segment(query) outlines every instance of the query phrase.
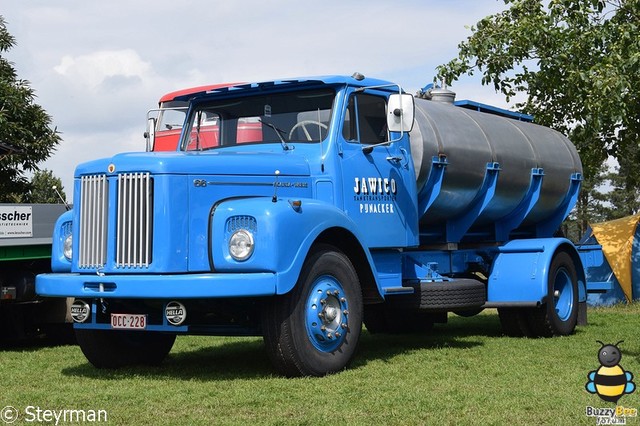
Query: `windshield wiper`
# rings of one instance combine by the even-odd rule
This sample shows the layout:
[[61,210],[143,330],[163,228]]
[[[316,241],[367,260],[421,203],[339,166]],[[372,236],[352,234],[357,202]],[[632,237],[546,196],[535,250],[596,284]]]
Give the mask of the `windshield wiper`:
[[282,146],[285,151],[294,149],[292,148],[294,147],[290,147],[285,141],[282,135],[287,133],[285,131],[279,128],[273,124],[262,119],[259,119],[260,122],[267,126],[271,128],[275,131],[279,138]]

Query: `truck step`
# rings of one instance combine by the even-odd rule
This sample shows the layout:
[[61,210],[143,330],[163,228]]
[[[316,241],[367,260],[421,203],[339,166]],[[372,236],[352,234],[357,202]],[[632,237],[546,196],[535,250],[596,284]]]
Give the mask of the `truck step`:
[[416,291],[413,287],[401,286],[399,287],[388,287],[384,288],[384,291],[386,295],[397,294],[412,294]]

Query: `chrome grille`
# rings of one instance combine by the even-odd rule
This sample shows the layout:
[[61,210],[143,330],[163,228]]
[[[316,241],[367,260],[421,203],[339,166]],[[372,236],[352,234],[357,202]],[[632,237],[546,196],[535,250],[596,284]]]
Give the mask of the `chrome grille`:
[[79,257],[78,264],[79,268],[98,268],[103,267],[106,261],[107,231],[108,191],[107,179],[105,175],[81,176],[81,191],[80,210],[79,231],[80,235],[79,246]]
[[117,187],[117,215],[116,220],[117,226],[115,267],[120,268],[127,268],[148,267],[152,259],[152,223],[153,201],[153,181],[149,173],[123,173],[118,176]]

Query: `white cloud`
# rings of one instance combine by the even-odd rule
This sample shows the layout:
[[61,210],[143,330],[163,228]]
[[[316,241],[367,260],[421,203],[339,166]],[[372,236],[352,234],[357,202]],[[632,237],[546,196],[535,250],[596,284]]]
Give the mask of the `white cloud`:
[[143,61],[135,50],[131,49],[123,49],[125,50],[104,51],[100,51],[74,57],[70,55],[65,55],[54,69],[57,73],[77,83],[83,84],[92,88],[97,88],[109,78],[118,77],[136,77],[142,80],[150,76],[151,65],[147,62]]

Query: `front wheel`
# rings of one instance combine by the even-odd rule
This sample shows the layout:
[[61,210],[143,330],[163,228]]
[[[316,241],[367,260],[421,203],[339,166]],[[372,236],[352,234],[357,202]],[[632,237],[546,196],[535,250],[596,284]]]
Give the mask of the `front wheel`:
[[304,264],[298,281],[294,289],[288,293],[274,298],[266,304],[263,310],[263,326],[265,346],[272,362],[277,369],[286,376],[321,376],[339,371],[346,367],[353,357],[359,339],[362,323],[362,297],[358,277],[349,259],[343,253],[328,245],[321,245],[310,253]]

